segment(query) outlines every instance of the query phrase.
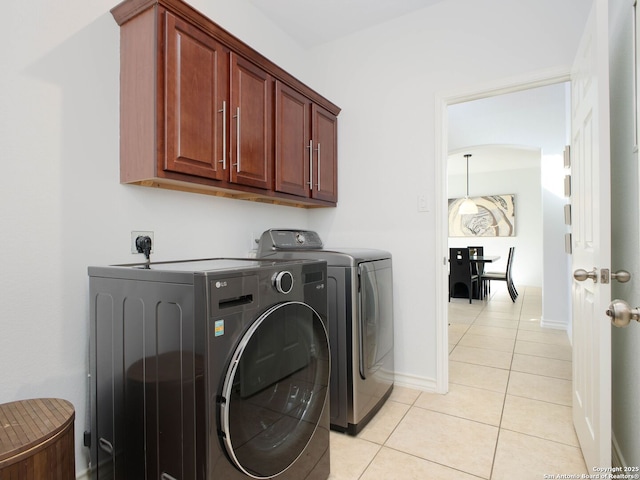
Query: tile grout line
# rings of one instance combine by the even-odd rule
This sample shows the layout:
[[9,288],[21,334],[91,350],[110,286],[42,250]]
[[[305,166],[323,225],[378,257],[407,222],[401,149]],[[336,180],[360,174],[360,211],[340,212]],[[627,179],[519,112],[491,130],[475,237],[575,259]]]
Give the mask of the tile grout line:
[[[365,474],[376,458],[380,453],[384,447],[389,448],[392,447],[386,447],[387,443],[401,423],[407,415],[411,409],[416,407],[416,403],[421,394],[420,392],[410,404],[404,404],[409,406],[408,407],[384,441],[380,444],[364,439],[362,440],[368,441],[375,444],[379,446],[379,448],[375,455],[371,459],[358,477],[358,479],[362,478]],[[410,454],[407,452],[403,452],[401,453]],[[400,451],[400,450],[393,449],[393,450]]]
[[[497,453],[498,443],[499,443],[501,434],[503,430],[502,423],[504,416],[504,414],[508,392],[510,379],[513,366],[515,351],[515,346],[520,328],[520,322],[522,318],[522,309],[526,292],[526,288],[522,295],[523,300],[520,306],[518,316],[518,326],[516,330],[516,335],[513,341],[511,352],[511,358],[509,364],[507,380],[503,397],[502,408],[500,414],[500,418],[498,426],[498,430],[493,451],[493,455],[489,479],[493,477]],[[485,311],[484,307],[481,311]],[[475,324],[475,319],[472,324]]]
[[[511,360],[509,366],[507,380],[504,393],[502,406],[498,428],[498,433],[496,437],[489,479],[493,477],[494,470],[496,463],[497,452],[498,446],[503,429],[502,424],[504,417],[504,415],[511,376],[515,352],[515,346],[520,328],[520,321],[522,317],[522,306],[521,304],[520,312],[518,316],[518,326],[513,344],[513,348],[511,354]],[[523,295],[523,302],[526,295],[526,288],[522,295]]]

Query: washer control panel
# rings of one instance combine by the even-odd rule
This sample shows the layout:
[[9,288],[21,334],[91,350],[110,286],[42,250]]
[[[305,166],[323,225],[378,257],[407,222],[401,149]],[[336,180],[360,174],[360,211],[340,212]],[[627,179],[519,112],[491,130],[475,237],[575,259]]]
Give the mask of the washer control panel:
[[323,244],[318,234],[314,231],[302,230],[280,230],[272,229],[263,233],[260,242],[260,249],[270,250],[287,249],[322,249]]

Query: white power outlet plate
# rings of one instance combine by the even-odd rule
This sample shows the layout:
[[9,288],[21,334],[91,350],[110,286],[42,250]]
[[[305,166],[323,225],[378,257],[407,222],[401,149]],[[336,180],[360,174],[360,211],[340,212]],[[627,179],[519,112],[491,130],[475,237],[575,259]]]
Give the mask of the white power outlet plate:
[[136,240],[138,236],[149,236],[152,241],[152,246],[151,253],[154,253],[155,240],[154,239],[154,231],[131,231],[131,254],[139,254],[136,247]]

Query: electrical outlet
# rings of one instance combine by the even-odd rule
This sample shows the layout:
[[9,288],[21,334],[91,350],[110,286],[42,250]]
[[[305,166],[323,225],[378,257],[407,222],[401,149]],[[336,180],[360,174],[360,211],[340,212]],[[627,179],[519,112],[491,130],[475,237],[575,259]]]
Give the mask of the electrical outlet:
[[149,236],[152,241],[152,246],[151,253],[154,253],[154,247],[155,243],[154,236],[154,231],[131,231],[131,253],[134,254],[139,254],[139,253],[136,247],[136,240],[138,236]]
[[253,232],[250,232],[249,245],[249,249],[252,250],[256,250],[258,245],[258,239],[256,236],[255,232],[251,231]]

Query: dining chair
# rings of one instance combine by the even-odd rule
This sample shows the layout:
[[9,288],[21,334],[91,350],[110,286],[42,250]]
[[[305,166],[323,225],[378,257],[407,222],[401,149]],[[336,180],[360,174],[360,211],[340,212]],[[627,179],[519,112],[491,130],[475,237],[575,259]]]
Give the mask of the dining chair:
[[[478,290],[476,295],[478,299],[483,299],[487,291],[487,282],[481,277],[483,277],[485,265],[484,262],[475,262],[471,261],[471,267],[472,275],[478,275]],[[484,256],[484,251],[483,246],[469,246],[470,257],[477,256]]]
[[469,303],[472,303],[473,293],[474,292],[473,285],[478,283],[478,275],[473,275],[471,271],[471,265],[468,248],[450,248],[449,298],[450,301],[456,285],[461,284],[466,286],[469,297]]
[[492,280],[499,281],[505,281],[511,298],[513,302],[517,299],[518,293],[513,282],[512,277],[512,269],[515,247],[511,247],[509,251],[506,269],[505,272],[483,272],[482,278],[489,283],[488,288],[490,293],[490,283]]

